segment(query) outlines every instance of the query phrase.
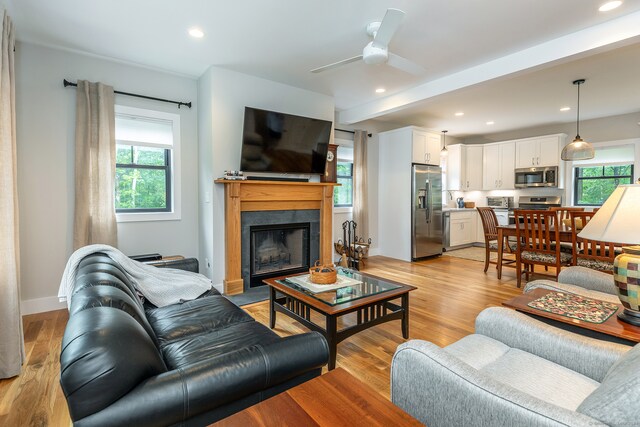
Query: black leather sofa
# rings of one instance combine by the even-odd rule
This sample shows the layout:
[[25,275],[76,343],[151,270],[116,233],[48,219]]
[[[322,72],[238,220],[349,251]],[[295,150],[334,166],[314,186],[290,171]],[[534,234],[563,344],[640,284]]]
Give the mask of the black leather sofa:
[[103,254],[93,254],[83,259],[79,267],[71,300],[70,315],[63,339],[60,358],[61,370],[60,382],[75,426],[163,426],[167,425],[198,426],[216,421],[319,375],[328,358],[328,346],[323,336],[315,332],[281,338],[214,290],[195,300],[158,308],[141,301],[118,264]]

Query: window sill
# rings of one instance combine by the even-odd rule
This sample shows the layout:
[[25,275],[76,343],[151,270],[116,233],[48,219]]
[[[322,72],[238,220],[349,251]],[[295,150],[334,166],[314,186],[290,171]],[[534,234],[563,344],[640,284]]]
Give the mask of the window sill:
[[352,213],[353,209],[352,207],[334,207],[334,211],[333,209],[334,214],[336,213],[341,214],[348,213]]
[[116,213],[116,220],[118,223],[125,222],[136,222],[159,221],[165,221],[180,220],[181,218],[180,213],[174,212],[156,212],[152,213]]

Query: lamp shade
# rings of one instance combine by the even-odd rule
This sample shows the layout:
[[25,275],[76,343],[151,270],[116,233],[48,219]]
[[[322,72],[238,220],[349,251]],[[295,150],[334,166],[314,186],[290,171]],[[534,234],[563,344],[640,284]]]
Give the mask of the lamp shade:
[[626,185],[619,185],[577,236],[591,240],[619,243],[640,244],[640,184],[630,184]]
[[588,160],[594,158],[595,152],[593,146],[589,143],[585,141],[578,137],[574,141],[564,147],[561,153],[561,159],[565,161]]

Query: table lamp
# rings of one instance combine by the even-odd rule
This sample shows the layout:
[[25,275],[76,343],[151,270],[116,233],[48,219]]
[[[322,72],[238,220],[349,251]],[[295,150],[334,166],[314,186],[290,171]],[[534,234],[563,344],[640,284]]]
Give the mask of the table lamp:
[[[640,184],[630,184],[626,185],[619,185],[578,235],[579,237],[606,242],[623,242],[640,243]],[[619,298],[624,308],[623,312],[618,314],[619,319],[640,327],[640,308],[639,304],[640,282],[640,246],[622,247],[623,252],[614,259],[614,273],[613,277]]]

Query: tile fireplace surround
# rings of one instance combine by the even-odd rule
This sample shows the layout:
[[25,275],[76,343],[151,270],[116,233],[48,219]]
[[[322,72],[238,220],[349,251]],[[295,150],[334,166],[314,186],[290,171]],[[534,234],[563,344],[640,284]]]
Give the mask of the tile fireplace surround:
[[320,263],[329,263],[332,259],[332,233],[333,189],[336,183],[311,183],[307,182],[216,180],[215,184],[223,184],[225,189],[225,266],[224,293],[229,295],[243,292],[243,282],[241,264],[241,213],[246,212],[295,210],[320,210]]

